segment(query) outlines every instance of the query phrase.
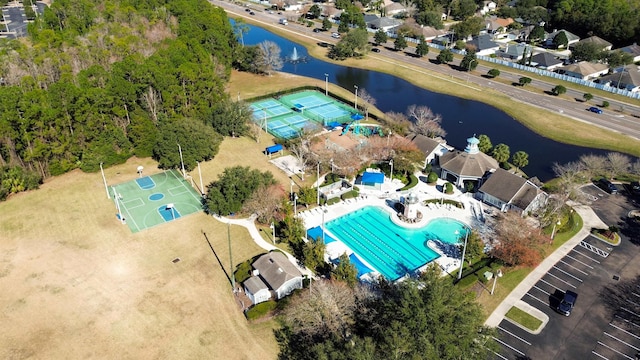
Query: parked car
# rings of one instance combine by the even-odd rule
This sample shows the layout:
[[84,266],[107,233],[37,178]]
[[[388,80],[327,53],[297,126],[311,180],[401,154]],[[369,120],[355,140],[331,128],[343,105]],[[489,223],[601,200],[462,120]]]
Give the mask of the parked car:
[[616,194],[618,191],[617,187],[610,181],[604,178],[599,180],[599,184],[601,188],[610,194]]
[[568,290],[565,293],[563,298],[558,305],[556,309],[559,313],[564,315],[569,316],[577,301],[578,294],[572,291]]
[[322,31],[320,28],[314,28],[313,31],[314,33],[318,33]]
[[255,15],[255,12],[252,11],[248,13],[251,15]]
[[597,114],[601,114],[603,113],[602,109],[593,106],[588,109],[588,110],[592,112]]
[[632,181],[629,185],[630,192],[635,195],[640,195],[640,182],[636,181]]
[[340,37],[341,37],[339,33],[333,32],[335,33],[331,33],[333,34],[331,35],[333,38],[340,39]]
[[374,52],[379,53],[380,51],[380,49],[378,48],[372,48],[371,51]]

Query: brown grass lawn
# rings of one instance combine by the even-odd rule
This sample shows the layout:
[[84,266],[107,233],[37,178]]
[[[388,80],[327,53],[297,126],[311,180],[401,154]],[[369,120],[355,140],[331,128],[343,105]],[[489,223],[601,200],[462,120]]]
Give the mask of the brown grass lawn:
[[[88,174],[75,171],[46,181],[40,190],[19,194],[0,204],[0,307],[0,320],[4,325],[0,340],[0,359],[36,358],[41,359],[113,358],[132,359],[196,359],[213,358],[236,359],[274,359],[278,349],[271,330],[276,326],[273,320],[252,325],[246,321],[231,292],[228,280],[205,238],[205,233],[226,270],[229,265],[226,225],[202,213],[196,214],[134,234],[116,220],[114,203],[106,197],[100,173]],[[201,165],[205,184],[216,178],[224,167],[238,164],[271,171],[279,178],[285,178],[258,153],[266,146],[247,139],[226,139],[217,158]],[[152,160],[132,158],[125,164],[105,170],[110,185],[134,179],[137,165],[143,165],[148,173],[159,171]],[[243,228],[231,227],[235,264],[261,252]],[[197,182],[198,176],[195,170],[192,174]],[[176,256],[182,261],[171,263]]]

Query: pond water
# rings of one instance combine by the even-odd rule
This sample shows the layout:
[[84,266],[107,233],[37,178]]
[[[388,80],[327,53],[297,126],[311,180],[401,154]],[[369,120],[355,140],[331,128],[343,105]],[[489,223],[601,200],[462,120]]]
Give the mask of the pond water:
[[383,73],[337,65],[310,57],[303,46],[274,34],[260,27],[250,26],[249,32],[243,35],[245,44],[256,44],[266,40],[275,42],[281,49],[283,57],[291,57],[295,50],[298,56],[306,59],[306,62],[286,63],[281,71],[298,75],[325,80],[325,73],[329,75],[329,81],[353,92],[355,84],[360,89],[365,89],[376,101],[376,106],[384,112],[394,111],[404,113],[409,105],[415,104],[428,106],[443,117],[442,126],[447,133],[446,137],[447,143],[461,150],[466,146],[466,139],[475,134],[487,134],[494,145],[503,143],[509,146],[512,154],[518,151],[524,151],[529,154],[529,164],[522,169],[530,176],[536,176],[544,182],[554,178],[552,167],[554,163],[564,164],[578,159],[585,154],[605,155],[608,151],[577,146],[560,143],[543,137],[530,130],[505,113],[487,104],[429,91],[416,86],[402,79]]

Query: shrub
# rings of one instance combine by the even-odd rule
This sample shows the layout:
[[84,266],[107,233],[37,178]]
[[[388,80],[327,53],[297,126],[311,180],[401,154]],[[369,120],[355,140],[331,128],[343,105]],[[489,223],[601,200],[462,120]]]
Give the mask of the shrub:
[[500,71],[499,70],[494,68],[495,69],[490,69],[488,72],[488,76],[492,78],[498,77],[500,75]]
[[252,267],[251,266],[250,261],[252,260],[248,260],[244,262],[239,264],[234,274],[236,281],[239,283],[243,282],[251,276]]
[[448,181],[445,185],[445,191],[448,195],[449,194],[453,193],[453,185],[449,182]]
[[401,189],[399,190],[406,190],[410,189],[414,187],[418,184],[419,180],[418,179],[415,175],[411,174],[409,178],[409,180],[408,184]]
[[611,104],[607,101],[603,101],[602,103],[602,107],[604,108],[608,108],[610,105]]
[[583,97],[587,102],[593,99],[593,95],[590,93],[585,93],[583,96]]
[[360,193],[356,190],[351,190],[353,191],[350,191],[341,195],[341,198],[344,200],[357,197],[359,194]]
[[427,182],[430,184],[435,184],[437,182],[438,176],[436,172],[431,171],[428,176],[427,178]]
[[552,94],[556,96],[564,94],[567,90],[566,87],[565,87],[561,85],[556,85],[552,90]]
[[478,277],[474,274],[469,274],[471,275],[462,278],[457,284],[461,289],[466,289],[472,286],[478,281]]
[[326,201],[326,205],[330,205],[335,204],[341,201],[341,199],[340,197],[336,197],[334,198],[329,199]]
[[253,320],[258,319],[270,313],[274,309],[276,308],[277,304],[275,301],[266,301],[268,302],[263,302],[256,305],[246,311],[245,315],[248,320]]

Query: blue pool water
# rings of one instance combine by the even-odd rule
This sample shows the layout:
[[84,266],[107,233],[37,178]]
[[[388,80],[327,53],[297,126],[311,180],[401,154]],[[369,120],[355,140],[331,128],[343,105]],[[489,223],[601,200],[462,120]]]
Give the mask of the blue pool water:
[[353,251],[359,257],[372,266],[387,279],[392,281],[412,272],[440,256],[426,245],[428,240],[437,240],[449,244],[457,244],[467,231],[465,225],[455,220],[444,218],[434,219],[423,228],[415,229],[404,228],[392,222],[389,213],[378,207],[369,206],[326,223],[326,228]]

